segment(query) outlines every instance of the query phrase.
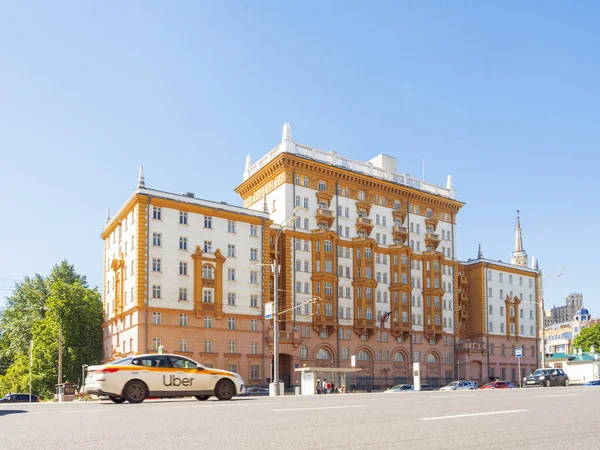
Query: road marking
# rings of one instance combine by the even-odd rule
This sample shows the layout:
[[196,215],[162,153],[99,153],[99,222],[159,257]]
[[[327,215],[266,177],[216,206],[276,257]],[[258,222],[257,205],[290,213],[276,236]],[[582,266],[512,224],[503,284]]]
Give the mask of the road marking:
[[357,408],[366,408],[370,406],[368,405],[350,405],[346,406],[338,406],[320,407],[298,408],[280,409],[276,409],[272,411],[276,412],[299,411],[316,410],[327,410],[334,409]]
[[522,412],[526,412],[529,410],[510,410],[508,411],[499,411],[480,413],[463,414],[459,415],[453,415],[436,417],[424,418],[420,418],[419,420],[427,421],[436,420],[448,419],[468,417],[481,416],[491,415],[504,414],[517,413]]
[[558,394],[556,395],[550,395],[536,396],[536,398],[542,398],[559,397],[578,396],[581,394]]
[[265,405],[272,404],[274,403],[254,402],[249,402],[231,401],[233,402],[223,403],[219,403],[215,404],[217,402],[212,402],[213,404],[209,404],[197,405],[192,406],[193,408],[216,407],[221,407],[234,405],[237,406],[244,406]]

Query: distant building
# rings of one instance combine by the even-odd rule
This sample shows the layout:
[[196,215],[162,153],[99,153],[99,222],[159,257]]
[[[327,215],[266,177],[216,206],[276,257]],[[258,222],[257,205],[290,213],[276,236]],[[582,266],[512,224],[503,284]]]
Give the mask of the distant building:
[[561,324],[572,320],[576,313],[578,311],[583,308],[583,297],[582,293],[572,293],[566,296],[565,305],[561,306],[556,306],[546,311],[545,325],[546,327],[557,324]]
[[596,320],[593,320],[588,310],[583,307],[573,315],[571,320],[549,326],[545,331],[545,348],[546,354],[572,353],[572,342],[577,335],[584,329],[596,323]]

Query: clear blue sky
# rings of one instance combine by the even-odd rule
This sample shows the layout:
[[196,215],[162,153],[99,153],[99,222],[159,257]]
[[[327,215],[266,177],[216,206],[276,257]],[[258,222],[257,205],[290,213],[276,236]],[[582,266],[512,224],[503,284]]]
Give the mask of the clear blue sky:
[[102,277],[102,229],[107,206],[114,212],[135,189],[139,164],[144,164],[148,187],[241,204],[233,189],[240,183],[247,153],[255,160],[279,142],[283,122],[290,122],[295,141],[365,161],[382,152],[398,157],[398,171],[419,175],[423,157],[426,162],[426,180],[440,184],[452,173],[459,199],[467,203],[459,215],[458,254],[461,259],[475,257],[479,241],[487,258],[509,260],[512,249],[516,208],[521,210],[525,249],[539,259],[547,279],[566,265],[565,275],[546,285],[546,305],[562,304],[567,292],[581,291],[594,316],[600,316],[600,300],[592,283],[598,273],[598,189],[600,102],[600,6],[595,2],[427,2],[298,2],[289,7],[281,2],[56,2],[4,2],[0,16],[0,191],[0,288],[27,275],[48,273],[52,265],[65,257],[96,286]]

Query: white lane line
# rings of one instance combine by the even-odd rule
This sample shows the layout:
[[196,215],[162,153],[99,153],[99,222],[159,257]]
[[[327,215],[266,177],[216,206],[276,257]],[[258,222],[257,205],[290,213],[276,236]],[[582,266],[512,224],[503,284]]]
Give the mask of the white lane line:
[[238,406],[245,406],[266,405],[270,405],[268,404],[274,405],[274,403],[252,402],[247,403],[245,402],[232,401],[232,402],[225,403],[221,403],[213,404],[217,402],[214,402],[211,404],[195,405],[191,407],[194,408],[205,408],[220,407],[233,406],[231,405]]
[[418,420],[427,421],[435,420],[450,419],[467,417],[482,416],[491,415],[504,414],[517,413],[522,412],[526,412],[529,410],[511,410],[507,411],[497,411],[481,413],[476,413],[456,415],[443,416],[437,417],[421,418]]
[[370,406],[368,405],[350,405],[346,406],[339,406],[319,407],[297,408],[282,409],[278,409],[272,410],[275,412],[302,411],[315,410],[326,410],[335,409],[358,408],[367,408]]
[[536,398],[544,398],[557,397],[561,397],[578,396],[582,394],[557,394],[555,395],[550,395],[536,396]]

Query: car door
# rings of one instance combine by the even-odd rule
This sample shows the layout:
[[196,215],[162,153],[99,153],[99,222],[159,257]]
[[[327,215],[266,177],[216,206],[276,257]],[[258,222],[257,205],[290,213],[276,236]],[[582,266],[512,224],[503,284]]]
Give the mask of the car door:
[[148,386],[149,392],[155,395],[165,395],[169,390],[167,386],[169,379],[163,379],[163,375],[168,375],[168,368],[170,363],[165,355],[149,355],[132,359],[132,365],[138,366],[140,370],[135,370],[131,372],[131,378],[137,378],[143,381]]
[[209,376],[203,373],[205,368],[198,367],[198,363],[185,357],[170,355],[169,358],[171,365],[174,369],[172,391],[180,393],[182,395],[193,395],[194,392],[204,391],[209,390],[208,386]]

